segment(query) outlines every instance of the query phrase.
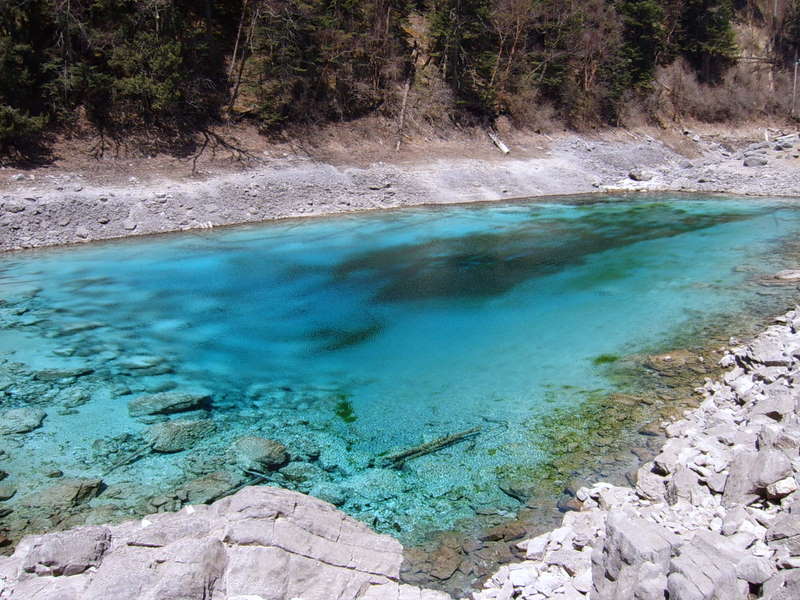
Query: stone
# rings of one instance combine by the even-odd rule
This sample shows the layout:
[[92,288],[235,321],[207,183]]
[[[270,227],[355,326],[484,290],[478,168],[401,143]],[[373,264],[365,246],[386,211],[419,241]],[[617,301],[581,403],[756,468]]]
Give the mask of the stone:
[[16,494],[17,490],[15,487],[7,485],[2,485],[0,488],[0,501],[5,501],[10,499]]
[[119,361],[118,364],[121,368],[131,370],[140,370],[151,369],[162,366],[166,361],[163,357],[150,355],[139,355],[124,358]]
[[774,575],[776,571],[773,561],[763,557],[757,557],[749,555],[745,555],[736,565],[736,569],[737,577],[752,584],[761,585]]
[[238,466],[244,469],[261,472],[277,469],[288,462],[288,454],[285,446],[277,441],[255,436],[245,436],[235,440],[231,447],[231,451]]
[[0,413],[0,435],[19,434],[23,434],[28,433],[40,427],[47,415],[44,411],[38,408],[30,407],[24,407],[22,408],[10,409]]
[[23,560],[23,571],[30,573],[35,573],[40,576],[70,576],[82,573],[91,567],[98,567],[103,555],[109,549],[111,541],[111,534],[109,529],[105,527],[84,527],[66,532],[47,535],[36,538]]
[[755,459],[754,471],[751,475],[755,484],[758,488],[764,488],[790,476],[793,471],[790,459],[783,453],[777,450],[771,449],[759,451]]
[[50,487],[26,497],[23,503],[28,506],[56,509],[72,508],[81,505],[99,494],[103,482],[101,479],[78,478],[74,479],[65,479]]
[[624,580],[623,572],[632,569],[636,572],[646,561],[666,572],[672,552],[672,543],[668,532],[641,518],[616,510],[609,513],[606,524],[606,537],[602,552],[604,559],[604,571],[592,577],[596,588],[605,590],[603,597],[614,598],[619,590],[609,593],[608,587],[615,591],[617,582]]
[[240,484],[241,480],[232,474],[225,471],[218,471],[195,479],[188,482],[176,491],[176,495],[180,494],[188,504],[204,504],[213,501],[236,486]]
[[639,182],[644,182],[652,180],[655,174],[640,168],[636,168],[631,170],[628,175],[631,180]]
[[690,542],[679,547],[677,555],[671,560],[668,581],[669,598],[681,600],[692,598],[715,598],[746,599],[739,593],[736,570],[732,561],[724,559],[716,540],[720,540],[719,544],[724,544],[725,538],[708,532],[709,536],[696,535]]
[[337,506],[341,506],[345,504],[347,500],[347,495],[344,489],[338,484],[323,481],[316,484],[312,487],[309,493],[313,496]]
[[184,420],[180,419],[157,423],[149,426],[145,434],[145,438],[155,452],[166,453],[178,452],[192,447],[199,441],[211,434],[217,427],[211,419],[195,420]]
[[771,499],[780,499],[791,494],[797,490],[798,486],[794,476],[789,476],[766,486],[767,497]]
[[743,164],[746,167],[754,167],[765,166],[768,162],[766,158],[759,156],[751,156],[744,159]]
[[[367,599],[446,600],[446,594],[398,583],[403,554],[401,544],[387,536],[378,534],[323,502],[301,494],[271,487],[250,487],[206,507],[188,507],[176,514],[162,514],[105,528],[93,527],[24,539],[11,558],[0,558],[0,578],[3,598],[46,598],[54,600],[240,600],[263,599],[346,600]],[[436,563],[441,576],[454,573],[460,561],[458,553],[449,548]]]
[[206,408],[211,400],[210,394],[206,392],[170,391],[143,395],[127,403],[130,416],[137,417],[151,415],[171,414]]
[[774,277],[776,279],[788,281],[800,281],[800,270],[793,270],[783,270],[775,274]]
[[322,469],[310,463],[297,461],[295,462],[290,462],[279,471],[288,481],[300,483],[306,482],[321,477],[323,473]]

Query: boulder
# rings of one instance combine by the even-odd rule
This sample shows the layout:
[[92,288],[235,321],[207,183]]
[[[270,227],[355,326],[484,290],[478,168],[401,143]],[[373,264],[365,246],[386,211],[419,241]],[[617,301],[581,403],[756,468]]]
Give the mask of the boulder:
[[312,487],[309,493],[313,496],[337,506],[341,506],[347,502],[347,495],[344,489],[338,484],[323,481],[316,484]]
[[[407,599],[445,600],[449,595],[399,584],[402,547],[394,538],[376,533],[322,501],[290,491],[268,487],[248,488],[206,507],[187,507],[179,513],[157,515],[115,526],[86,528],[25,539],[11,558],[0,558],[0,577],[2,598],[50,598],[62,600],[224,600],[299,598],[306,600]],[[454,560],[441,567],[449,571]]]
[[24,407],[22,408],[10,409],[0,413],[0,435],[17,434],[24,434],[39,428],[47,415],[44,411],[38,408],[30,407]]
[[768,160],[762,156],[751,156],[744,159],[743,164],[746,167],[755,167],[764,166],[768,164]]
[[171,414],[206,408],[210,402],[211,398],[210,393],[197,391],[169,391],[152,394],[142,395],[128,403],[129,414],[134,417],[153,415]]
[[214,423],[211,419],[193,420],[187,420],[179,419],[153,424],[147,429],[145,436],[153,451],[163,453],[169,453],[178,452],[190,448],[217,429]]
[[598,594],[591,596],[600,600],[633,600],[637,586],[647,581],[642,593],[649,598],[653,593],[653,581],[665,584],[674,542],[673,536],[667,531],[644,519],[622,511],[615,510],[609,513],[606,523],[606,534],[602,552],[593,556],[593,585]]
[[70,576],[82,573],[91,567],[96,567],[100,564],[102,557],[109,547],[111,542],[111,534],[109,529],[105,527],[85,527],[65,532],[36,537],[30,545],[30,549],[23,560],[23,571],[41,576],[49,575],[56,576]]
[[756,461],[753,467],[752,479],[758,488],[764,488],[788,477],[793,474],[792,464],[788,457],[782,452],[774,449],[766,449],[759,452],[756,457]]
[[677,555],[670,563],[670,573],[668,579],[669,600],[691,600],[705,598],[722,598],[734,600],[747,600],[747,594],[741,594],[737,581],[737,575],[734,562],[725,555],[725,538],[705,531],[703,535],[696,535],[691,542],[679,547]]
[[65,479],[50,487],[26,497],[23,504],[27,506],[55,509],[63,509],[76,507],[97,496],[103,483],[101,479],[78,478],[74,479]]
[[231,447],[231,451],[238,466],[244,469],[262,472],[277,469],[288,462],[288,453],[284,445],[274,440],[253,436],[245,436],[235,440]]
[[634,181],[640,182],[644,182],[652,180],[655,175],[651,172],[640,168],[634,168],[629,173],[629,178]]
[[190,481],[182,486],[176,493],[188,504],[204,504],[212,501],[241,483],[241,479],[225,471],[218,471],[208,475],[200,477]]
[[301,483],[315,480],[323,475],[322,469],[313,464],[306,462],[295,461],[288,464],[280,469],[280,473],[289,481],[294,482]]

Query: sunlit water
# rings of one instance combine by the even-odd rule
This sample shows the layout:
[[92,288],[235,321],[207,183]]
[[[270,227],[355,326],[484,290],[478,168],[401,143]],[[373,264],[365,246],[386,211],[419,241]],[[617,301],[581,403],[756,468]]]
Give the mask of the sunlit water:
[[[151,453],[104,476],[107,485],[124,483],[132,493],[92,501],[140,511],[142,498],[165,493],[191,478],[217,469],[241,476],[226,449],[241,435],[258,435],[284,442],[295,461],[291,478],[274,474],[273,482],[320,495],[380,529],[409,539],[427,530],[447,528],[487,507],[512,510],[520,504],[501,490],[497,481],[514,468],[535,466],[542,456],[530,428],[555,407],[576,407],[587,394],[615,390],[599,355],[621,356],[657,348],[671,335],[719,314],[735,314],[758,297],[752,279],[783,267],[780,245],[800,231],[800,209],[782,200],[651,198],[584,199],[410,210],[288,222],[0,256],[0,313],[0,407],[38,404],[49,412],[42,428],[16,439],[1,467],[19,487],[29,491],[53,483],[43,475],[56,466],[68,476],[98,476],[108,472],[113,447],[135,448],[146,425],[128,416],[127,403],[143,393],[165,389],[204,388],[212,393],[211,414],[218,430],[190,449],[173,454]],[[402,469],[379,469],[380,455],[479,426],[480,433],[467,441],[407,462]],[[38,370],[80,366],[94,368],[93,374],[56,381],[34,376]],[[158,358],[150,370],[130,367],[131,357]],[[91,400],[66,410],[75,392],[88,391]],[[74,333],[68,327],[87,323],[101,325]]]

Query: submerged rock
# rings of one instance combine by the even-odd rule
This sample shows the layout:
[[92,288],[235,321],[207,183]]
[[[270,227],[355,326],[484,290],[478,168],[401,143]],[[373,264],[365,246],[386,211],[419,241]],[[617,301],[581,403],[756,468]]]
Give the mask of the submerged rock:
[[24,434],[39,428],[47,415],[43,410],[32,407],[24,407],[20,408],[7,410],[0,413],[0,435],[17,434]]
[[98,495],[103,483],[101,479],[85,479],[77,478],[64,480],[57,484],[25,498],[23,504],[27,506],[50,509],[56,509],[71,508],[84,503]]
[[347,502],[347,494],[343,487],[337,484],[323,481],[318,483],[311,488],[310,495],[337,506],[341,506]]
[[238,466],[245,470],[264,471],[275,470],[288,462],[288,454],[285,446],[277,441],[255,436],[245,436],[235,440],[231,447],[231,451]]
[[192,447],[199,441],[211,434],[217,427],[211,419],[195,420],[186,420],[182,419],[153,424],[149,427],[145,435],[154,452],[167,453],[178,452]]
[[129,414],[134,417],[163,414],[171,414],[189,411],[206,407],[210,403],[211,397],[208,392],[186,391],[170,391],[140,396],[128,403]]

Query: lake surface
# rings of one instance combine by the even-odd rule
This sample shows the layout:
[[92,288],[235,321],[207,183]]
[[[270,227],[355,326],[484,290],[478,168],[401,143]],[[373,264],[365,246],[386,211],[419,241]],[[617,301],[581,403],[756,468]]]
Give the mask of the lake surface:
[[[788,201],[676,197],[607,197],[427,208],[262,225],[0,255],[0,397],[0,409],[34,405],[48,412],[42,427],[28,434],[7,436],[7,452],[0,460],[20,498],[54,483],[46,474],[57,468],[68,477],[102,477],[109,489],[88,504],[96,513],[118,516],[176,507],[182,500],[154,501],[191,480],[226,472],[232,484],[246,477],[228,448],[240,436],[262,436],[285,444],[293,462],[271,482],[322,496],[382,531],[413,541],[489,510],[511,513],[521,505],[499,485],[511,473],[531,472],[548,454],[535,438],[535,424],[557,408],[571,410],[593,394],[619,391],[609,371],[617,357],[655,350],[709,320],[750,310],[760,302],[758,278],[790,265],[782,249],[800,233],[800,209]],[[151,452],[120,466],[141,447],[148,424],[129,416],[127,404],[145,393],[202,388],[211,394],[210,413],[168,418],[210,418],[216,426],[185,450],[169,454]],[[462,442],[406,462],[402,469],[380,468],[382,455],[474,428],[481,431]]]

